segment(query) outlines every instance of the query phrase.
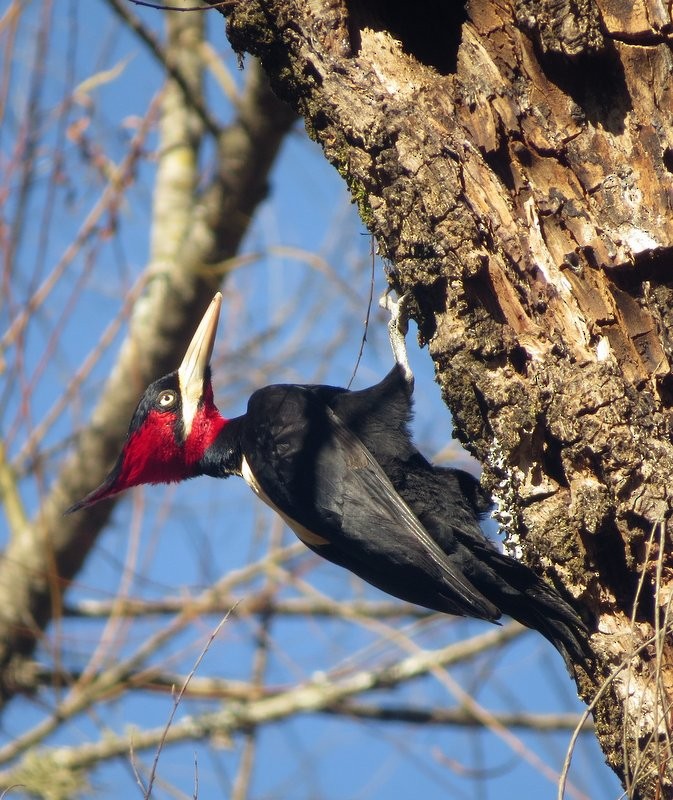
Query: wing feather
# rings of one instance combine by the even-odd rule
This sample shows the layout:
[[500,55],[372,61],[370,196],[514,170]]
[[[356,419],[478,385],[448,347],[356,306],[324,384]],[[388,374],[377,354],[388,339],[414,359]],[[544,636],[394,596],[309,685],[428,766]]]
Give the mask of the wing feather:
[[499,610],[486,599],[434,541],[407,504],[399,495],[379,464],[359,439],[325,403],[317,402],[307,389],[277,386],[269,397],[253,397],[247,413],[253,417],[250,429],[255,441],[244,442],[244,455],[254,477],[266,496],[285,518],[326,540],[326,544],[311,546],[315,551],[350,570],[369,582],[398,597],[439,610],[493,620],[500,616]]

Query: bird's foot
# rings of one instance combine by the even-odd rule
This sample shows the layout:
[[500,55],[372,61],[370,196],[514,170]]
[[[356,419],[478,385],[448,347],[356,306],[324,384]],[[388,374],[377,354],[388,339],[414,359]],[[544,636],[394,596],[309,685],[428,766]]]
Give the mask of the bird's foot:
[[408,359],[405,337],[408,331],[409,310],[408,306],[411,295],[407,292],[396,300],[392,297],[390,288],[388,288],[378,302],[380,306],[388,311],[390,315],[388,326],[390,342],[394,357],[408,383],[413,385],[414,377]]

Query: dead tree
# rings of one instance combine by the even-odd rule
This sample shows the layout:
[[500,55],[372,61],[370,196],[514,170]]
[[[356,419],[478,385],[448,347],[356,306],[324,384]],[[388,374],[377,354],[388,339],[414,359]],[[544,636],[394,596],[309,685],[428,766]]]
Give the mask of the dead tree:
[[240,0],[221,10],[234,48],[259,56],[277,93],[303,115],[308,130],[343,176],[390,270],[391,284],[415,298],[415,315],[461,439],[483,464],[485,484],[494,492],[510,546],[576,604],[593,631],[594,669],[577,671],[578,690],[595,711],[598,738],[608,760],[632,797],[670,797],[673,781],[670,738],[673,671],[669,607],[672,589],[671,522],[673,459],[670,414],[673,392],[670,369],[673,304],[672,257],[673,123],[670,9],[661,2],[474,0],[465,7],[431,0],[414,4],[368,0]]

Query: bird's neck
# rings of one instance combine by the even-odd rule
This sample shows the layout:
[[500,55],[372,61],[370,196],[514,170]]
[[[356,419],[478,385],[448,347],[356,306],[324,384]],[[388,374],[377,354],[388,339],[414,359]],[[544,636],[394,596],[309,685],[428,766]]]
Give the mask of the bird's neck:
[[217,435],[205,452],[199,462],[199,473],[214,477],[223,478],[233,474],[241,475],[242,449],[241,442],[246,419],[244,415],[231,419],[223,419]]

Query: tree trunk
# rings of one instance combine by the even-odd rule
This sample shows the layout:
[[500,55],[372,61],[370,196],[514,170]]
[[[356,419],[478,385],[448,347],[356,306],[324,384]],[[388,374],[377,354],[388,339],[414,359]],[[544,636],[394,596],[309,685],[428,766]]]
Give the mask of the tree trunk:
[[366,225],[375,235],[396,289],[413,294],[417,320],[462,441],[483,464],[485,483],[494,493],[509,546],[563,592],[590,624],[596,663],[590,674],[578,669],[578,691],[594,708],[600,746],[632,797],[671,797],[673,774],[670,739],[673,668],[669,606],[673,586],[670,519],[673,464],[670,416],[673,391],[669,365],[673,311],[671,269],[673,172],[671,17],[660,0],[473,1],[466,10],[433,0],[414,4],[334,0],[239,0],[224,12],[233,47],[259,56],[277,92],[303,114],[307,128],[348,183]]

